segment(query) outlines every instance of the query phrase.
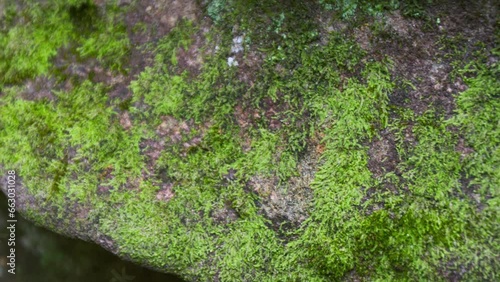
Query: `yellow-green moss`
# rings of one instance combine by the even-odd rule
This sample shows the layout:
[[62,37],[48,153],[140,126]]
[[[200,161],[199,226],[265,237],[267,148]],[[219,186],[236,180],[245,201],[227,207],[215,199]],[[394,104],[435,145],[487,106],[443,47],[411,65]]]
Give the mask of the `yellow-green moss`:
[[[422,115],[389,105],[388,96],[395,88],[391,71],[395,64],[388,58],[371,59],[348,35],[332,32],[326,43],[319,42],[318,25],[307,16],[319,6],[295,4],[281,8],[272,8],[273,3],[245,3],[229,9],[207,36],[220,41],[220,50],[205,58],[199,74],[195,76],[179,67],[176,55],[180,48],[188,49],[199,27],[194,23],[182,22],[163,39],[145,47],[156,56],[154,62],[131,82],[132,99],[126,108],[109,98],[107,86],[85,80],[70,90],[55,92],[54,99],[28,101],[21,98],[22,86],[6,86],[0,99],[0,164],[5,168],[18,170],[31,194],[61,209],[71,201],[83,203],[92,210],[89,214],[99,232],[110,237],[118,247],[119,254],[156,268],[177,273],[189,279],[210,281],[216,276],[223,281],[325,281],[340,280],[353,270],[370,280],[443,280],[440,270],[467,267],[464,280],[494,280],[499,274],[497,255],[500,246],[493,234],[498,234],[499,140],[498,65],[478,60],[467,67],[464,77],[469,89],[457,96],[457,114],[447,119],[432,108]],[[261,213],[262,198],[248,189],[248,181],[257,175],[277,178],[283,186],[297,173],[299,163],[310,142],[319,136],[324,149],[312,184],[313,204],[309,218],[296,230],[282,230],[282,237],[271,227],[273,219]],[[43,57],[33,67],[14,69],[13,60],[29,60],[29,56],[21,52],[0,69],[6,75],[3,83],[14,83],[17,74],[19,78],[48,74],[51,59],[68,39],[72,41],[83,55],[109,61],[108,68],[127,55],[128,42],[121,27],[115,31],[110,22],[104,21],[102,26],[79,40],[58,31],[61,38],[43,47]],[[231,21],[240,23],[250,46],[261,46],[265,57],[252,88],[241,82],[236,69],[227,64],[233,28],[228,26]],[[398,175],[392,171],[375,178],[368,168],[368,146],[384,129],[394,134],[399,156]],[[266,100],[283,109],[280,128],[269,128],[270,118],[260,114],[247,129],[238,126],[236,106],[240,104],[263,112]],[[157,133],[167,116],[191,124],[178,143]],[[24,32],[45,35],[61,27],[43,25],[15,26],[3,33],[0,46],[11,46],[11,36]],[[464,193],[461,180],[464,175],[480,186],[478,193],[482,208]],[[153,163],[145,154],[144,141],[161,142],[167,144]],[[225,223],[218,222],[211,214],[218,209],[232,209],[238,218]],[[158,200],[157,195],[165,181],[172,185],[173,197],[167,201]],[[462,137],[474,153],[462,159],[456,147]],[[132,126],[126,130],[119,121],[124,110],[129,112]],[[256,12],[273,23],[271,29],[251,16]],[[54,14],[58,21],[68,21],[68,12],[61,8]],[[406,147],[405,135],[408,130],[414,135],[416,144]],[[194,145],[184,146],[194,137],[202,138]],[[40,216],[39,223],[48,222]],[[45,11],[34,6],[33,11]]]

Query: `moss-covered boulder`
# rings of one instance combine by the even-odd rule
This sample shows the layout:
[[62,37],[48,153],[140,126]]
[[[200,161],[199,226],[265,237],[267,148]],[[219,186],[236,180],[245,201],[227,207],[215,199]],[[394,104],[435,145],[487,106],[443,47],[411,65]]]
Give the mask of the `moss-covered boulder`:
[[237,0],[187,1],[156,0],[140,1],[2,1],[0,5],[0,170],[5,193],[8,171],[15,171],[17,207],[24,217],[59,233],[95,242],[121,257],[163,272],[175,273],[190,281],[322,281],[409,280],[491,281],[500,279],[499,204],[500,174],[500,93],[497,13],[493,1],[424,3],[416,1],[241,1]]

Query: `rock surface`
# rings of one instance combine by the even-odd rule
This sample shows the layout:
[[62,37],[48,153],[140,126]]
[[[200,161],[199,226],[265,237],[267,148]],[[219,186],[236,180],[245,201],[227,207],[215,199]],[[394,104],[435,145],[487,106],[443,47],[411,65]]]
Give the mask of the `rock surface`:
[[[39,6],[0,0],[0,10],[7,5],[18,18],[0,14],[0,45],[9,56],[0,54],[0,104],[0,167],[2,190],[6,191],[6,170],[16,170],[16,205],[23,216],[60,234],[95,242],[120,257],[157,270],[177,274],[190,281],[359,281],[364,279],[493,280],[500,275],[498,237],[498,198],[498,119],[498,18],[491,0],[474,3],[449,1],[420,7],[403,1],[397,7],[360,4],[354,18],[342,19],[342,7],[327,6],[311,1],[281,5],[235,1],[180,1],[168,0],[126,1],[75,1],[64,4],[45,3]],[[19,39],[44,49],[25,53],[11,48]],[[37,43],[32,34],[42,37],[48,32],[62,38],[49,44]],[[48,24],[23,10],[54,16],[54,23]],[[76,23],[90,13],[96,19],[85,28]],[[72,27],[71,31],[59,28],[64,24]],[[28,60],[48,63],[42,67]],[[96,51],[90,45],[103,44]]]

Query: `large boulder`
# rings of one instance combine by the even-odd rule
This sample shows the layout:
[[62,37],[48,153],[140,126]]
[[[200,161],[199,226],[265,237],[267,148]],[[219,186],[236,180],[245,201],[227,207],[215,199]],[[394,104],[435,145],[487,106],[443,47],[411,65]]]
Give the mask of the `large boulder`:
[[123,258],[163,272],[175,273],[190,281],[358,281],[363,279],[492,280],[499,277],[498,205],[499,121],[498,40],[495,36],[496,14],[490,0],[471,4],[452,1],[427,6],[395,1],[304,1],[75,1],[1,1],[0,59],[0,171],[4,193],[8,194],[8,171],[15,171],[16,208],[24,217],[55,232],[96,243]]

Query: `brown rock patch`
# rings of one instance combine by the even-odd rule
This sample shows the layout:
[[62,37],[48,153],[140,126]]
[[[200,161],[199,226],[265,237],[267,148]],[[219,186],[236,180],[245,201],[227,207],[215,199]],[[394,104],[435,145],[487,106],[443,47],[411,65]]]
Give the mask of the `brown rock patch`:
[[395,145],[394,136],[387,130],[383,130],[379,138],[372,142],[371,142],[368,153],[369,156],[368,167],[375,177],[379,177],[383,175],[388,172],[395,171],[397,167],[399,161],[399,157]]
[[175,196],[175,194],[173,190],[173,184],[169,183],[167,183],[161,185],[161,188],[156,195],[157,200],[167,202]]

